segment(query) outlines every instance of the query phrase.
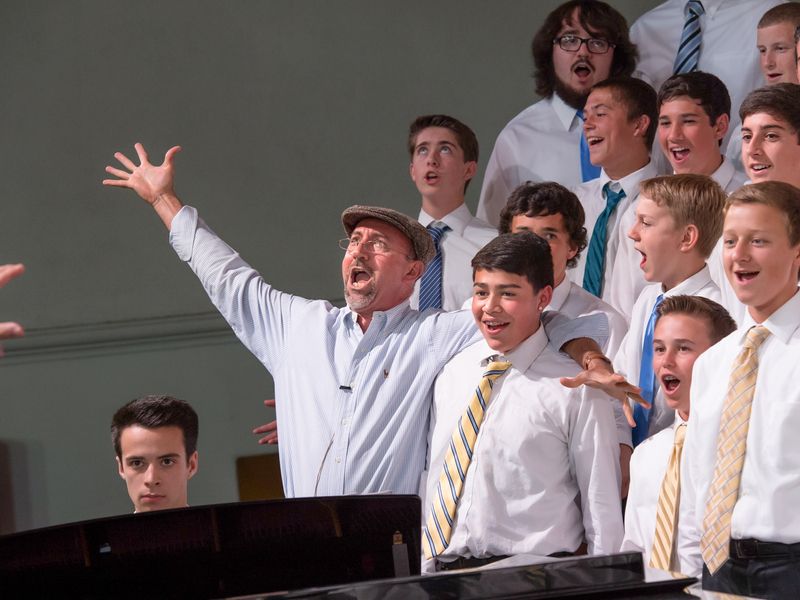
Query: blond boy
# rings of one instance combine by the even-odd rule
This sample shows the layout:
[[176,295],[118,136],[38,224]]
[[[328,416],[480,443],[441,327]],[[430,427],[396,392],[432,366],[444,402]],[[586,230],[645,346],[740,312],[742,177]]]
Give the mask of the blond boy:
[[800,351],[800,297],[797,286],[800,269],[800,190],[782,182],[767,182],[742,187],[726,203],[723,237],[725,270],[740,301],[747,306],[747,317],[738,330],[704,354],[695,364],[691,390],[693,402],[691,422],[685,445],[684,488],[679,539],[681,562],[689,574],[703,573],[703,588],[755,597],[797,597],[800,590],[800,500],[800,453],[796,439],[800,420],[800,386],[795,382]]
[[[640,267],[649,285],[642,291],[633,308],[630,328],[614,360],[615,366],[633,381],[638,381],[643,395],[652,405],[650,409],[634,407],[636,426],[633,430],[633,446],[674,422],[674,411],[665,405],[652,369],[652,339],[657,307],[664,298],[675,295],[696,295],[719,301],[719,290],[712,280],[706,262],[721,233],[725,192],[707,176],[687,174],[653,178],[642,182],[635,223],[628,233],[640,258]],[[631,437],[621,437],[620,443],[631,443]]]

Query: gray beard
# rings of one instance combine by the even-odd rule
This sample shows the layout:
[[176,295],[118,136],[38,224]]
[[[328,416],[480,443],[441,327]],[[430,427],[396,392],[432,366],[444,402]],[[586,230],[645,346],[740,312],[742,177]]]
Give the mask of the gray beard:
[[376,291],[374,283],[360,293],[352,294],[345,285],[344,289],[344,295],[347,305],[352,311],[356,312],[366,307],[374,301],[376,295]]

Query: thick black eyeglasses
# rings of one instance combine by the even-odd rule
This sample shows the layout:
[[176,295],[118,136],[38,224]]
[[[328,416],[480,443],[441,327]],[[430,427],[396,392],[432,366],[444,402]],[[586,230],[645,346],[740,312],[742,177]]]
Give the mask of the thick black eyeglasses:
[[616,46],[603,38],[583,38],[571,34],[558,37],[553,40],[553,44],[558,44],[562,50],[569,52],[577,52],[581,45],[585,43],[589,52],[595,54],[605,54],[611,48]]

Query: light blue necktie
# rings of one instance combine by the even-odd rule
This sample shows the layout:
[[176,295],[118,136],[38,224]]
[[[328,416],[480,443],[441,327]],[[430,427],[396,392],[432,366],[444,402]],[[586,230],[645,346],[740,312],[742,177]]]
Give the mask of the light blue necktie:
[[595,222],[588,250],[583,282],[583,288],[597,297],[601,297],[603,284],[605,264],[607,229],[608,220],[619,203],[625,196],[624,189],[614,193],[610,188],[610,181],[603,186],[603,195],[606,199],[606,207]]
[[442,308],[442,257],[440,244],[441,240],[445,233],[450,230],[449,226],[440,223],[437,227],[435,222],[426,227],[433,240],[435,249],[435,255],[428,264],[420,282],[419,303],[419,310],[422,311],[428,308]]
[[580,151],[581,171],[582,181],[584,182],[595,179],[600,176],[601,168],[592,164],[590,158],[590,154],[587,140],[583,132],[582,125],[584,121],[584,114],[583,110],[578,110],[576,113],[581,122]]
[[674,64],[674,74],[679,74],[691,72],[697,69],[701,47],[702,35],[700,21],[700,16],[704,14],[704,8],[702,4],[699,0],[688,0],[685,7],[685,22]]
[[648,437],[649,423],[657,387],[653,365],[653,344],[654,328],[657,318],[657,310],[663,299],[663,294],[657,297],[646,326],[642,349],[639,383],[642,397],[652,406],[649,410],[637,403],[634,408],[634,419],[637,426],[631,431],[634,448]]

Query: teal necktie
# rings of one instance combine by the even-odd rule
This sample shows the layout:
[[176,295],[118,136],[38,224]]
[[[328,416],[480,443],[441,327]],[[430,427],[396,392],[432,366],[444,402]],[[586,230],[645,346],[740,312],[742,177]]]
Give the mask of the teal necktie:
[[621,200],[625,198],[625,192],[621,188],[619,192],[615,192],[610,189],[610,181],[603,186],[603,194],[606,199],[606,207],[598,218],[594,226],[588,250],[583,282],[583,288],[597,297],[601,297],[603,285],[607,240],[607,226],[609,218]]

